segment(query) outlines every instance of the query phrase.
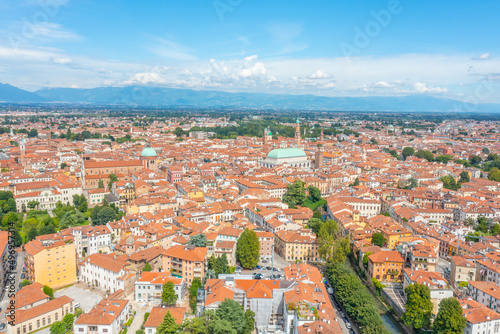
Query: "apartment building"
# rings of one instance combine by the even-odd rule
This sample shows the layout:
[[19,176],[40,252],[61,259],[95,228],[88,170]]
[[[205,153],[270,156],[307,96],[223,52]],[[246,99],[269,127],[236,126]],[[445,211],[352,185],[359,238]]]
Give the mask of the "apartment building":
[[25,255],[25,261],[27,269],[26,274],[28,280],[50,286],[52,288],[56,288],[75,283],[77,279],[76,270],[75,246],[73,242],[68,243],[61,241],[49,242],[44,246],[40,240],[33,240],[24,245]]
[[205,247],[195,247],[191,245],[175,245],[166,250],[163,255],[163,270],[172,272],[172,275],[185,279],[187,284],[192,283],[193,279],[198,278],[201,280],[205,274],[206,270],[205,262],[208,249]]
[[142,272],[141,276],[135,283],[135,300],[142,302],[150,302],[160,304],[163,285],[171,281],[174,285],[174,289],[179,301],[184,297],[186,290],[186,279],[171,276],[169,272]]

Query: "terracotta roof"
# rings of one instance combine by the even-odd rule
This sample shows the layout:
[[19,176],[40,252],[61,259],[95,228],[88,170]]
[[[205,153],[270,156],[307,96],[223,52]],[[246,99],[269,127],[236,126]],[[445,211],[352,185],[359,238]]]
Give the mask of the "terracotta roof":
[[57,298],[56,298],[40,305],[30,308],[26,310],[17,310],[16,312],[15,323],[18,324],[55,310],[60,308],[64,305],[69,303],[74,300],[67,296],[62,296]]
[[149,316],[144,325],[144,327],[152,327],[156,328],[162,323],[166,313],[170,312],[175,319],[176,323],[180,325],[183,321],[186,310],[186,307],[162,307],[156,306],[152,308]]

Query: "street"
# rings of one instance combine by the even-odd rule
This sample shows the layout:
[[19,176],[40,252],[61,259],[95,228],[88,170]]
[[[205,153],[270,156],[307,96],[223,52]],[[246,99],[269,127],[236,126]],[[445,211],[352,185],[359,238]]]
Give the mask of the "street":
[[16,255],[17,266],[14,273],[15,277],[15,282],[13,286],[10,285],[10,280],[6,280],[2,282],[1,296],[0,301],[0,322],[4,322],[5,318],[5,311],[8,306],[10,298],[8,297],[9,293],[9,288],[13,288],[16,293],[19,288],[19,284],[24,280],[21,277],[23,273],[24,261],[24,253],[19,251]]

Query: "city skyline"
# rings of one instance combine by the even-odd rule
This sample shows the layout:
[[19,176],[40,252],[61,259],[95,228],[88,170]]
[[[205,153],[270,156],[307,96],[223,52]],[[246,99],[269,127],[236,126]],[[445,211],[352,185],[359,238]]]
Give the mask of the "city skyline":
[[109,1],[104,4],[93,1],[77,2],[64,0],[29,1],[0,5],[0,81],[31,91],[46,87],[89,87],[143,85],[235,92],[260,92],[285,94],[310,94],[326,96],[385,96],[424,95],[485,103],[500,103],[499,46],[493,42],[499,38],[500,25],[496,19],[500,5],[489,0],[473,6],[465,2],[443,1],[436,5],[405,1],[376,1],[365,4],[359,1],[350,4],[322,1],[313,6],[302,1],[293,2],[207,1],[194,6],[177,1],[153,1],[146,6],[127,2]]

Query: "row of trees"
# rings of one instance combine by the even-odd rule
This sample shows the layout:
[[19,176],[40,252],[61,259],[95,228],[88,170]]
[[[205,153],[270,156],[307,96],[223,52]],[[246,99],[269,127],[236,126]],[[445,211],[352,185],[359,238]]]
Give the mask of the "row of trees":
[[432,329],[433,333],[462,334],[467,322],[462,313],[463,311],[461,306],[457,299],[453,297],[443,299],[439,305],[439,310],[433,323],[431,323],[433,308],[433,304],[430,298],[430,287],[417,283],[406,286],[405,292],[407,298],[405,314],[400,318],[406,326],[412,326],[415,330],[428,329]]
[[355,320],[360,328],[362,333],[371,334],[382,334],[389,333],[384,326],[383,322],[374,305],[373,297],[370,294],[358,276],[350,271],[342,263],[329,263],[326,269],[326,273],[336,293],[337,298],[341,301],[347,314]]
[[220,304],[216,310],[205,310],[199,318],[197,317],[191,319],[187,319],[179,326],[175,321],[175,319],[169,311],[165,314],[162,324],[157,328],[157,334],[173,334],[180,333],[185,334],[189,333],[196,334],[249,334],[254,331],[255,319],[255,313],[249,309],[245,311],[241,305],[236,300],[226,299]]

